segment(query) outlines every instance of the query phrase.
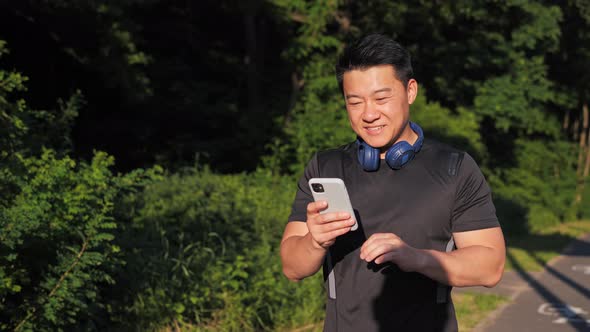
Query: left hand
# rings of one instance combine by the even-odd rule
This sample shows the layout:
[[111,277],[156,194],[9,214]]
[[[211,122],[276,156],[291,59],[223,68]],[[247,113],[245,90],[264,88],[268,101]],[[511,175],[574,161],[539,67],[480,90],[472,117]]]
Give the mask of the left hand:
[[416,271],[421,258],[420,251],[408,245],[398,236],[392,233],[377,233],[370,236],[361,247],[360,258],[368,262],[374,261],[377,264],[381,264],[389,261],[394,263],[402,270],[408,272]]

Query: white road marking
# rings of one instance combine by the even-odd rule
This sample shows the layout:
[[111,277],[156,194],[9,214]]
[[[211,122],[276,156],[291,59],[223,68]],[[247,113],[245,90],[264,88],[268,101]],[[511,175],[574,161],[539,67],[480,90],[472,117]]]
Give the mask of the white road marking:
[[590,265],[577,264],[577,265],[572,266],[572,270],[577,272],[581,272],[585,274],[586,275],[590,275]]
[[588,315],[588,312],[579,307],[577,307],[563,303],[545,303],[538,307],[538,313],[542,315],[549,316],[558,317],[552,322],[556,324],[577,323],[581,323],[585,322],[587,326],[590,326],[590,319],[586,319],[579,316]]

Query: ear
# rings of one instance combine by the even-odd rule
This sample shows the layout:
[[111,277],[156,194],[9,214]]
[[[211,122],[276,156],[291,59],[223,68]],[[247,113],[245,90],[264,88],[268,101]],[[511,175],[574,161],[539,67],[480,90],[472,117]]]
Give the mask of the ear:
[[416,80],[411,78],[408,82],[406,90],[407,93],[408,103],[411,104],[415,101],[418,91],[418,84]]

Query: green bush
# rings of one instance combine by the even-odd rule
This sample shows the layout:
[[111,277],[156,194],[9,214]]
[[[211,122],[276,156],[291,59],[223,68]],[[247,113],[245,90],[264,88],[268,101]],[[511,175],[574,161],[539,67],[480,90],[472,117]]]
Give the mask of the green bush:
[[[576,184],[576,172],[575,167],[576,157],[574,144],[562,141],[544,142],[546,141],[518,139],[515,143],[516,166],[509,168],[496,170],[490,177],[490,183],[496,194],[514,205],[524,207],[526,211],[527,230],[534,230],[575,218],[576,212],[571,210],[574,199]],[[515,220],[507,220],[507,222],[519,222]]]
[[584,192],[582,196],[582,201],[580,205],[580,209],[579,213],[581,218],[584,219],[590,219],[590,180],[587,179],[585,184],[584,191]]
[[261,170],[251,174],[221,175],[195,168],[179,174],[174,174],[148,186],[142,194],[130,194],[122,200],[118,219],[128,220],[119,231],[116,242],[121,248],[126,263],[117,276],[114,294],[121,294],[112,303],[112,317],[123,330],[155,330],[168,326],[189,326],[197,330],[247,331],[270,330],[277,326],[289,326],[320,319],[323,303],[319,278],[300,284],[290,283],[282,274],[279,253],[279,243],[296,186],[287,178],[275,177]]
[[526,217],[531,231],[536,232],[549,228],[549,227],[558,225],[561,221],[554,211],[548,208],[538,205],[532,205],[529,209],[528,213]]
[[40,157],[22,159],[23,173],[16,178],[17,192],[10,205],[0,211],[0,313],[0,329],[45,331],[66,330],[85,328],[92,329],[98,316],[105,310],[99,290],[115,282],[109,272],[122,262],[115,255],[120,249],[113,244],[114,230],[117,226],[113,216],[114,203],[118,194],[137,185],[140,171],[122,177],[113,175],[109,169],[114,159],[103,153],[96,153],[90,164],[82,163],[78,164],[70,158],[57,158],[54,151],[46,150]]
[[423,129],[427,138],[433,138],[467,151],[471,154],[478,160],[482,160],[486,155],[486,150],[481,138],[479,131],[479,123],[476,115],[463,108],[459,108],[457,112],[453,113],[450,109],[443,107],[438,103],[434,102],[427,102],[426,97],[426,93],[422,87],[415,101],[411,107],[411,119],[420,125]]

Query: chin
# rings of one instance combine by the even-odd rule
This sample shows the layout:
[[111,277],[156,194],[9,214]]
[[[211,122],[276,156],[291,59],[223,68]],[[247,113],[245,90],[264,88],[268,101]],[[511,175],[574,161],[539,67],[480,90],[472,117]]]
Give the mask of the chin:
[[369,137],[370,138],[365,138],[361,137],[365,143],[366,143],[372,147],[375,148],[380,149],[387,145],[388,143],[388,141],[381,139],[377,139]]

